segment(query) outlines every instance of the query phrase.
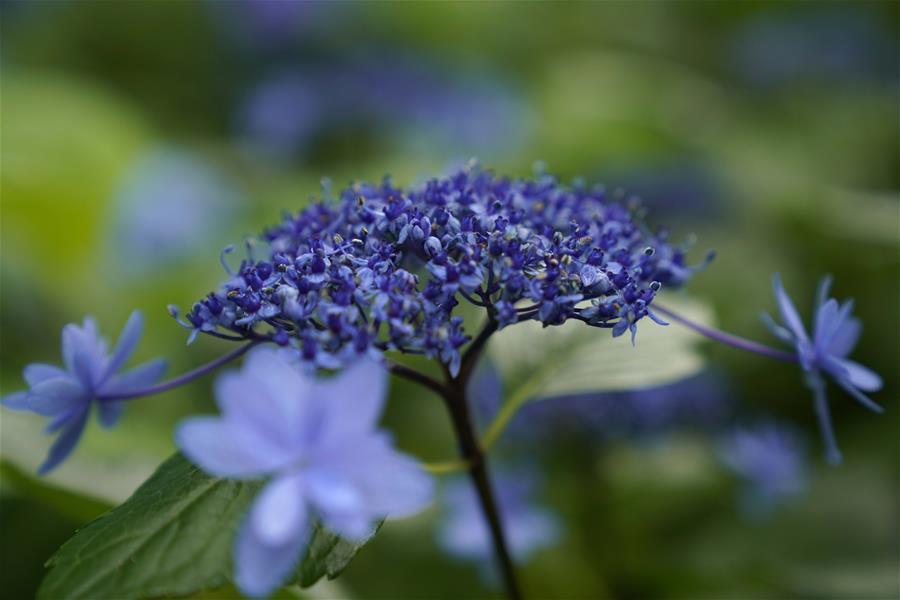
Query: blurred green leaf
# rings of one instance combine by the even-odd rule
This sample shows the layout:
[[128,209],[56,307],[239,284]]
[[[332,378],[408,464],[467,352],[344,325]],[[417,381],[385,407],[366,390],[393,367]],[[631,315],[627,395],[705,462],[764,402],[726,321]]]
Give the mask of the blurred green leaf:
[[[676,324],[664,328],[646,319],[639,324],[635,347],[630,344],[628,334],[614,339],[608,330],[589,327],[580,322],[570,321],[563,325],[544,328],[539,322],[529,321],[504,329],[490,342],[489,355],[507,382],[512,385],[511,396],[525,385],[530,385],[530,397],[549,397],[599,391],[637,389],[664,384],[698,373],[704,364],[697,348],[702,339],[694,333]],[[700,301],[679,298],[664,298],[663,303],[696,322],[710,325],[713,311]]]
[[6,492],[9,488],[30,498],[41,501],[62,513],[83,522],[94,518],[110,509],[110,504],[94,497],[48,485],[36,477],[30,476],[6,460],[0,460],[0,482]]
[[[48,561],[49,572],[39,589],[38,598],[57,600],[69,598],[132,598],[190,594],[197,591],[219,588],[231,580],[232,538],[262,482],[242,482],[213,478],[203,473],[180,455],[175,455],[165,463],[123,504],[89,524],[61,547]],[[311,585],[324,576],[335,578],[347,565],[362,545],[344,541],[317,526],[297,575],[302,585]]]
[[37,277],[40,284],[57,296],[61,288],[71,290],[84,288],[86,271],[100,240],[105,217],[103,211],[125,167],[150,136],[143,121],[131,107],[106,89],[53,71],[25,71],[4,67],[2,81],[4,118],[1,144],[12,151],[4,153],[2,174],[3,208],[4,265]]
[[[504,404],[485,434],[484,444],[489,447],[496,440],[517,410],[529,400],[605,391],[636,389],[657,386],[696,374],[702,369],[704,360],[696,348],[702,338],[678,324],[662,328],[646,318],[639,327],[636,345],[632,348],[627,335],[614,339],[608,331],[587,326],[580,322],[570,321],[561,326],[543,327],[538,321],[528,321],[505,329],[491,340],[487,351],[507,386]],[[712,321],[712,312],[704,303],[684,298],[666,298],[666,304],[693,321],[709,325]]]
[[[168,439],[168,431],[161,433],[146,420],[136,422],[126,419],[120,428],[114,431],[103,429],[94,423],[90,424],[78,448],[62,465],[49,474],[40,478],[34,474],[45,457],[52,438],[42,433],[43,418],[32,414],[11,411],[4,409],[2,413],[2,437],[0,441],[0,457],[18,470],[22,477],[31,479],[33,485],[24,491],[37,488],[33,486],[47,485],[81,497],[89,497],[113,505],[120,503],[129,497],[171,451]],[[158,440],[162,434],[166,443]]]

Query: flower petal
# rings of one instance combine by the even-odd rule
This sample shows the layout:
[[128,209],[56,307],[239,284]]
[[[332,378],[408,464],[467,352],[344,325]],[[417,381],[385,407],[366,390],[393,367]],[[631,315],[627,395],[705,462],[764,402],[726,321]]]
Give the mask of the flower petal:
[[381,364],[369,358],[364,358],[332,378],[317,380],[312,396],[319,405],[325,415],[324,434],[331,441],[361,433],[366,433],[375,429],[383,409],[387,393],[387,371]]
[[[851,316],[853,305],[853,300],[848,300],[838,308],[837,312],[826,327],[821,336],[817,332],[816,337],[816,344],[820,352],[826,352],[831,345],[836,335],[844,329],[847,322],[853,320]],[[833,303],[837,306],[836,300],[832,300]]]
[[320,510],[327,512],[339,512],[358,511],[365,507],[364,499],[357,488],[345,477],[334,471],[314,467],[304,472],[310,499]]
[[0,397],[0,404],[12,410],[28,410],[28,398],[29,392],[23,391],[5,395],[7,396]]
[[249,354],[241,371],[223,374],[216,382],[216,399],[225,418],[256,429],[260,435],[273,438],[285,446],[294,445],[304,438],[303,426],[307,423],[312,400],[313,378],[301,373],[297,366],[287,361],[282,353],[275,349],[261,348]]
[[881,389],[883,384],[881,377],[876,373],[870,369],[852,360],[833,358],[846,372],[846,377],[852,385],[861,390],[866,391],[877,391]]
[[315,507],[325,525],[331,530],[348,539],[364,539],[373,533],[376,519],[361,489],[341,473],[337,471],[314,467],[306,471],[305,476],[310,501]]
[[434,490],[433,481],[416,460],[393,449],[388,436],[381,434],[370,434],[340,448],[331,448],[319,458],[318,464],[340,474],[362,493],[368,511],[378,517],[405,517],[419,512],[431,502]]
[[184,420],[177,426],[175,434],[176,444],[187,457],[205,471],[215,476],[238,479],[247,479],[258,478],[274,471],[291,462],[294,457],[286,456],[283,450],[264,437],[256,434],[253,430],[217,417],[193,417]]
[[790,345],[794,345],[796,342],[793,335],[785,328],[776,322],[767,312],[763,312],[761,316],[762,322],[770,331],[776,337],[783,342]]
[[816,314],[828,299],[828,296],[833,279],[831,275],[825,275],[820,280],[817,288],[816,301],[814,307],[814,314]]
[[302,476],[293,474],[276,478],[265,486],[254,502],[251,512],[252,525],[256,537],[267,545],[277,546],[287,543],[290,539],[298,536],[308,523],[308,517],[303,492],[304,486]]
[[118,371],[124,364],[132,354],[140,338],[143,326],[143,318],[140,311],[135,310],[130,315],[120,335],[112,355],[110,358],[105,370],[104,377],[109,377]]
[[77,376],[86,388],[90,388],[99,383],[104,372],[108,359],[106,353],[106,343],[98,334],[96,323],[92,317],[86,317],[82,327],[72,324],[66,325],[63,330],[63,354],[66,367],[69,372]]
[[28,385],[32,387],[46,380],[61,377],[65,377],[69,374],[63,369],[54,365],[39,363],[33,363],[26,366],[23,371],[23,376]]
[[864,394],[858,389],[843,379],[839,379],[836,383],[841,387],[856,400],[865,407],[870,410],[877,413],[883,413],[884,411],[883,407],[873,401]]
[[773,286],[781,315],[784,322],[799,340],[807,340],[808,337],[798,313],[792,301],[785,291],[781,281],[780,275],[777,272],[773,277]]
[[340,513],[336,512],[330,513],[321,513],[321,519],[324,524],[329,530],[343,538],[352,541],[361,542],[372,536],[376,532],[377,522],[381,517],[374,514],[368,511],[356,512]]
[[814,339],[817,350],[821,353],[825,352],[840,324],[839,319],[839,307],[838,302],[834,299],[828,299],[815,314]]
[[83,432],[89,412],[89,406],[85,406],[83,410],[77,411],[63,428],[60,435],[51,448],[47,458],[38,470],[38,474],[43,475],[49,472],[58,466],[72,451],[77,444]]
[[842,358],[848,355],[856,345],[860,337],[862,326],[860,320],[856,318],[847,318],[835,332],[826,350],[828,354],[838,358]]
[[252,512],[244,520],[237,535],[234,550],[235,576],[236,582],[242,593],[251,597],[265,597],[282,585],[299,562],[309,539],[309,527],[304,527],[281,544],[273,545],[260,538],[255,527]]
[[38,414],[49,416],[70,410],[75,406],[82,403],[87,405],[90,399],[81,384],[68,376],[43,381],[32,387],[28,399],[28,409]]
[[167,367],[167,362],[163,359],[156,359],[142,364],[122,374],[115,375],[108,379],[102,387],[102,395],[109,396],[131,392],[150,386],[157,382],[163,375]]

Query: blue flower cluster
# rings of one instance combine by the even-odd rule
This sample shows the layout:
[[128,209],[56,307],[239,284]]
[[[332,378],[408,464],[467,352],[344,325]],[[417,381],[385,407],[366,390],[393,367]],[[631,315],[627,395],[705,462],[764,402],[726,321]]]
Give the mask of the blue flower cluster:
[[460,366],[460,349],[470,338],[454,308],[463,300],[483,308],[502,327],[532,318],[553,326],[574,318],[593,326],[611,328],[613,335],[636,331],[636,323],[645,316],[655,318],[649,307],[661,285],[682,285],[696,269],[687,265],[684,247],[670,244],[666,230],[649,231],[625,205],[607,201],[602,187],[590,187],[579,181],[568,186],[543,173],[531,179],[506,179],[474,166],[414,189],[397,188],[388,177],[379,185],[358,183],[342,191],[337,199],[321,200],[263,233],[269,256],[256,261],[252,252],[222,288],[194,305],[183,324],[195,331],[244,338],[269,337],[282,344],[294,346],[309,365],[334,368],[359,355],[374,351],[396,350],[440,359],[455,374]]

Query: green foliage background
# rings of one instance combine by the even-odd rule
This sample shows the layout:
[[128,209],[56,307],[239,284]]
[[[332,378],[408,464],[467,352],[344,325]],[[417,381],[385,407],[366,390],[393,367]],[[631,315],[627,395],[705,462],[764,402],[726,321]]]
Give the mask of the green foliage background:
[[[58,360],[58,333],[64,324],[94,313],[111,336],[134,307],[145,311],[148,327],[137,359],[166,355],[177,373],[220,354],[222,346],[206,339],[184,350],[184,332],[165,314],[166,303],[188,305],[220,281],[218,249],[304,205],[326,175],[337,185],[390,173],[403,184],[445,171],[449,162],[474,155],[499,172],[527,174],[536,159],[564,177],[582,175],[618,187],[627,173],[700,164],[717,182],[711,208],[694,211],[671,205],[659,218],[718,251],[717,261],[691,284],[692,295],[711,304],[722,327],[756,339],[769,339],[757,318],[760,308],[772,309],[768,276],[779,270],[798,302],[805,307],[820,274],[833,273],[837,297],[854,297],[866,328],[855,357],[884,375],[886,415],[877,417],[835,393],[834,413],[847,464],[830,469],[820,459],[808,394],[794,368],[703,345],[708,364],[728,374],[732,396],[747,413],[772,415],[806,431],[813,461],[808,490],[763,522],[744,521],[734,508],[735,483],[713,459],[713,441],[684,433],[650,446],[616,442],[597,449],[561,432],[557,441],[522,456],[499,444],[498,453],[538,464],[547,477],[541,499],[566,519],[564,541],[521,568],[531,597],[689,598],[897,598],[899,559],[898,348],[898,225],[898,11],[896,3],[591,2],[365,3],[314,4],[300,14],[295,40],[273,49],[251,35],[236,35],[235,2],[137,2],[59,1],[2,3],[0,213],[0,372],[4,393],[20,388],[19,369],[28,362]],[[430,57],[440,73],[471,69],[497,73],[514,84],[531,109],[526,136],[511,148],[459,150],[425,138],[412,146],[370,131],[339,130],[323,137],[308,155],[275,163],[241,153],[234,136],[234,109],[249,85],[274,68],[299,61],[330,69],[345,56],[386,50],[406,57]],[[5,597],[31,597],[44,573],[43,563],[65,539],[108,506],[122,501],[172,451],[171,428],[182,415],[212,410],[209,379],[129,407],[121,427],[109,433],[92,428],[71,462],[45,481],[31,475],[48,447],[35,419],[1,411],[0,590]],[[200,250],[161,270],[134,278],[109,242],[114,193],[134,159],[163,144],[187,147],[220,168],[244,199],[235,218]],[[795,78],[779,86],[752,86],[741,80],[729,54],[739,32],[759,18],[776,17],[802,24],[835,9],[865,15],[892,43],[884,57],[890,77],[873,80],[854,76]],[[443,557],[432,539],[437,508],[413,520],[387,524],[337,581],[306,593],[323,597],[449,598],[497,596],[472,567]],[[402,447],[430,460],[451,457],[455,448],[438,399],[396,382],[386,420]]]

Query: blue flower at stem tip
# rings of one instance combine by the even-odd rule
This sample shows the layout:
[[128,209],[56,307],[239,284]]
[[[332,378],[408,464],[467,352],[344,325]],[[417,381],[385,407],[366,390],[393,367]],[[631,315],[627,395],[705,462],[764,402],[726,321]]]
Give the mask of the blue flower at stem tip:
[[250,352],[241,371],[223,374],[216,382],[215,394],[222,416],[191,417],[182,422],[176,430],[176,443],[186,456],[212,476],[243,480],[270,478],[253,503],[236,537],[234,551],[236,582],[244,594],[264,597],[282,584],[299,561],[309,541],[313,514],[329,529],[347,539],[362,540],[372,534],[380,518],[414,515],[431,501],[433,482],[415,459],[394,450],[390,437],[376,428],[386,398],[387,371],[374,360],[364,358],[332,378],[317,378],[306,373],[290,350],[265,347]]
[[828,296],[832,279],[828,275],[820,281],[813,314],[814,329],[809,336],[795,306],[783,287],[780,276],[776,273],[773,278],[773,286],[783,324],[776,323],[769,314],[764,314],[764,321],[776,337],[795,348],[800,363],[806,375],[806,384],[813,391],[815,408],[826,449],[826,459],[834,465],[843,460],[834,435],[826,393],[826,375],[865,407],[876,412],[883,412],[882,407],[871,400],[862,392],[873,392],[882,388],[882,381],[879,375],[862,365],[846,358],[856,345],[861,332],[861,321],[852,316],[853,300],[848,300],[842,304]]
[[82,325],[67,324],[62,331],[62,349],[64,368],[42,363],[32,363],[25,367],[23,375],[30,389],[4,396],[0,402],[9,409],[31,412],[50,418],[46,431],[59,434],[39,472],[45,474],[57,466],[71,453],[81,436],[88,419],[92,405],[96,404],[101,425],[109,428],[118,421],[124,407],[124,401],[116,398],[152,384],[162,376],[166,368],[165,360],[158,359],[147,362],[122,374],[117,374],[133,352],[139,340],[143,325],[142,314],[134,310],[127,321],[111,355],[108,351],[107,341],[100,336],[96,322],[92,317],[85,318]]

